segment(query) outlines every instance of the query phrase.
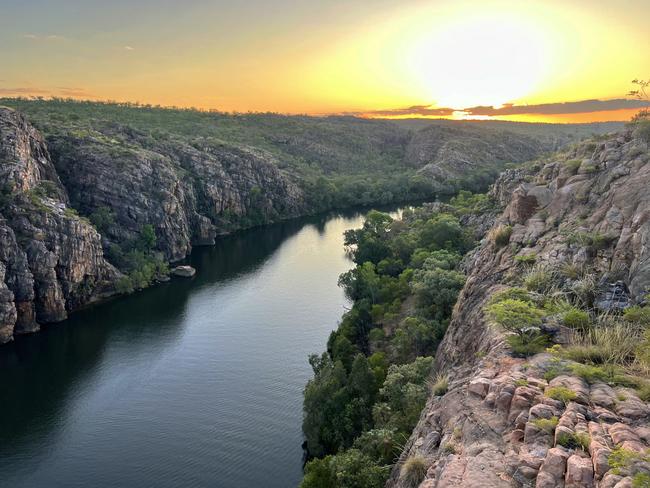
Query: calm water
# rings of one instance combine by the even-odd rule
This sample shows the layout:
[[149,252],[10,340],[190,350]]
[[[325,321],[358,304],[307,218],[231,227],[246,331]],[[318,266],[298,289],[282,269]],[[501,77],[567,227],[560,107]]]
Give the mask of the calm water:
[[294,221],[250,231],[221,239],[217,246],[197,249],[189,260],[199,271],[194,280],[178,280],[80,312],[68,321],[0,348],[0,487],[251,487],[296,487],[301,477],[302,452],[301,447],[302,390],[311,373],[306,356],[322,351],[347,302],[337,284],[337,276],[352,266],[343,251],[343,230],[360,226],[363,217],[359,213]]

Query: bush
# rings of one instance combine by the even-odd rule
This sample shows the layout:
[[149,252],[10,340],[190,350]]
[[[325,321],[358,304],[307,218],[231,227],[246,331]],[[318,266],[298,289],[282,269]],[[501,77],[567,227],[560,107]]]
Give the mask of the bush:
[[590,439],[589,435],[585,432],[578,432],[574,433],[560,432],[557,437],[557,444],[568,449],[580,449],[586,451],[588,451],[590,444]]
[[489,305],[486,309],[488,315],[492,321],[507,331],[516,333],[519,337],[526,338],[536,336],[539,332],[534,330],[541,326],[542,320],[543,312],[527,302],[515,299],[505,299],[505,300],[495,303]]
[[557,386],[555,387],[548,387],[545,392],[545,396],[546,396],[555,400],[561,401],[566,404],[576,399],[577,395],[576,393],[568,388],[561,386]]
[[517,335],[512,335],[506,338],[506,341],[510,347],[514,355],[518,357],[528,357],[542,352],[547,348],[550,343],[550,339],[544,334],[538,334],[534,336],[523,338]]
[[584,331],[588,329],[591,322],[590,317],[588,313],[582,310],[575,308],[573,308],[565,312],[562,318],[564,325],[571,328]]
[[572,373],[584,379],[590,384],[598,382],[613,383],[615,382],[619,373],[618,369],[612,366],[606,367],[602,367],[590,365],[578,364],[571,364],[570,369]]
[[524,285],[527,290],[543,294],[548,294],[553,288],[556,282],[556,274],[546,266],[538,265],[525,274],[523,278]]
[[516,387],[527,386],[528,386],[529,383],[527,379],[523,379],[523,378],[521,379],[516,379],[514,383]]
[[500,225],[489,232],[489,238],[494,244],[497,249],[501,248],[505,246],[510,242],[510,238],[512,234],[512,227],[508,225]]
[[532,424],[539,429],[551,434],[555,431],[556,426],[558,425],[559,421],[558,417],[554,416],[549,419],[541,418],[536,419],[532,421]]
[[612,325],[604,325],[588,329],[583,335],[575,337],[572,341],[564,350],[564,356],[578,362],[592,362],[598,364],[610,364],[627,365],[633,362],[639,347],[640,337],[624,324],[616,323]]
[[435,396],[441,396],[445,394],[448,390],[448,376],[439,373],[436,377],[434,382],[431,388],[432,394]]
[[492,304],[504,301],[509,299],[523,301],[532,304],[534,303],[533,299],[527,290],[523,288],[517,287],[513,287],[495,293],[490,297],[489,304]]
[[428,467],[424,457],[417,455],[407,459],[402,467],[400,472],[404,486],[413,488],[417,487],[425,478]]
[[519,255],[515,256],[514,259],[515,262],[520,264],[531,265],[535,264],[537,257],[535,253],[529,253],[531,254],[527,254]]
[[624,311],[624,319],[626,322],[635,323],[645,326],[650,326],[650,307],[632,306],[634,307],[630,307]]
[[[640,472],[635,474],[632,480],[632,488],[650,488],[650,473]],[[650,141],[650,130],[647,137]]]

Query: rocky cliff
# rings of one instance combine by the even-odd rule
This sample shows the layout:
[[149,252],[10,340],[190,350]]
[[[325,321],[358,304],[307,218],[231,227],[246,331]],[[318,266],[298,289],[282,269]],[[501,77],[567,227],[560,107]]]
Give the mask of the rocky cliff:
[[[497,293],[519,286],[526,275],[526,299],[537,300],[544,294],[558,300],[581,293],[602,294],[608,283],[620,280],[627,304],[642,303],[650,285],[650,153],[647,141],[630,131],[581,144],[568,151],[520,169],[505,172],[491,192],[506,209],[465,264],[470,275],[455,307],[452,321],[436,355],[436,372],[449,380],[447,394],[431,397],[391,476],[388,487],[458,487],[613,487],[648,486],[650,433],[650,406],[639,398],[634,381],[604,376],[599,366],[580,365],[560,354],[540,353],[528,358],[515,357],[505,340],[504,330],[488,320],[485,308]],[[576,334],[551,312],[541,328],[560,346],[566,345]],[[426,475],[414,484],[409,465],[423,465]],[[607,307],[599,316],[604,328],[616,313]],[[531,273],[551,282],[543,292]],[[591,316],[598,315],[599,310],[589,309]]]
[[42,136],[20,115],[12,110],[0,108],[0,257],[0,342],[7,342],[15,334],[37,331],[40,323],[59,321],[66,317],[67,312],[93,300],[108,292],[112,283],[118,274],[117,270],[104,259],[100,235],[95,228],[70,209],[68,195],[57,174]]
[[[184,259],[195,245],[212,244],[218,234],[341,206],[388,202],[429,196],[444,186],[441,181],[473,173],[486,173],[477,179],[483,184],[490,180],[490,174],[507,162],[522,162],[551,148],[548,138],[536,139],[530,134],[472,127],[428,127],[416,132],[385,122],[344,117],[316,118],[257,114],[242,116],[63,101],[3,100],[27,112],[29,117],[10,108],[0,108],[0,240],[0,274],[1,328],[0,343],[8,341],[16,334],[38,330],[39,324],[60,321],[71,311],[110,294],[147,286],[165,273],[165,263]],[[39,131],[31,124],[36,119]]]

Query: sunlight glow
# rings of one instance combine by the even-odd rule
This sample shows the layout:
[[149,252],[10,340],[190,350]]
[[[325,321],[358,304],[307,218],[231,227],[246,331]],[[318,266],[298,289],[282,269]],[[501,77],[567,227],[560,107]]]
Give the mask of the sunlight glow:
[[545,41],[549,35],[530,22],[522,18],[500,14],[479,16],[454,22],[414,40],[409,63],[411,74],[429,99],[444,107],[467,107],[475,105],[500,105],[528,95],[539,86],[548,73],[549,61]]

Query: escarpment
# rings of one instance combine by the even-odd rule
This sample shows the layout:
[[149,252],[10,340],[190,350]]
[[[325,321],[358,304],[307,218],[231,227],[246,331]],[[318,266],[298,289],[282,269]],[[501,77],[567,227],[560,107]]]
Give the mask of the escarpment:
[[7,342],[15,334],[36,331],[41,323],[63,320],[69,311],[110,292],[111,283],[120,273],[104,259],[100,236],[94,227],[75,213],[68,205],[68,196],[51,161],[43,138],[21,115],[11,110],[0,108],[0,186],[2,190],[0,197],[0,271],[1,279],[0,342]]
[[[506,207],[480,245],[467,259],[468,279],[455,306],[453,318],[436,355],[436,370],[448,379],[449,387],[445,395],[431,396],[388,482],[388,487],[608,487],[645,486],[650,478],[650,411],[647,373],[648,327],[646,297],[650,287],[650,161],[649,143],[629,132],[585,142],[565,152],[522,169],[505,171],[492,190],[492,196]],[[500,324],[494,303],[506,304],[500,311],[516,304],[531,312],[529,328],[524,317],[509,331]],[[424,464],[426,474],[414,484],[409,466]],[[611,299],[617,292],[625,297],[621,301]],[[534,350],[533,341],[547,342]]]

